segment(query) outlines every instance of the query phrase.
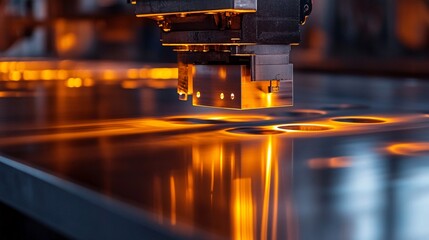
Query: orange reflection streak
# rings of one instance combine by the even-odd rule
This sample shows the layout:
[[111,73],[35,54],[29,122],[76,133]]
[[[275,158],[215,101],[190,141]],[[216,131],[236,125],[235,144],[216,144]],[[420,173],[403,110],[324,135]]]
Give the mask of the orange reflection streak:
[[311,168],[315,169],[334,168],[332,169],[339,168],[346,168],[351,166],[352,164],[351,159],[347,157],[334,157],[332,158],[320,158],[310,159],[308,162],[308,166]]
[[253,212],[254,205],[252,195],[252,182],[250,178],[242,178],[233,180],[232,192],[233,206],[233,239],[238,240],[250,240],[254,239],[255,234],[254,225],[254,210]]
[[[43,134],[8,137],[0,138],[0,145],[10,145],[19,144],[25,142],[40,142],[64,140],[79,139],[107,136],[112,136],[129,135],[160,132],[159,133],[167,131],[196,128],[201,127],[201,125],[180,125],[164,121],[149,119],[140,120],[140,119],[133,120],[122,120],[83,124],[61,125],[44,128],[32,128],[29,130],[45,130],[48,132]],[[54,130],[56,129],[62,129],[61,134]]]
[[333,118],[311,121],[307,121],[300,123],[295,123],[271,126],[273,129],[282,131],[301,137],[313,137],[316,135],[327,135],[350,134],[356,132],[362,133],[365,132],[379,132],[388,129],[387,125],[392,125],[404,122],[412,122],[421,120],[421,115],[411,115],[399,116],[382,116],[384,117],[376,116],[341,116]]
[[224,149],[222,144],[220,147],[219,163],[219,167],[221,180],[223,177],[223,169],[224,165],[223,167],[224,157]]
[[162,188],[161,181],[160,177],[156,177],[155,176],[153,185],[154,192],[153,196],[154,200],[154,205],[155,213],[157,214],[158,218],[158,222],[161,223],[163,222],[163,208],[162,199],[163,201],[162,194]]
[[83,79],[88,78],[94,78],[111,81],[112,80],[137,79],[174,80],[178,78],[178,69],[175,67],[147,67],[139,69],[137,68],[129,68],[119,63],[110,62],[92,63],[73,61],[8,61],[6,62],[0,62],[0,73],[3,73],[1,77],[3,81],[11,81],[26,80],[30,81],[43,80],[66,80],[69,78],[79,78]]
[[211,179],[210,184],[211,182],[210,187],[210,196],[211,206],[213,206],[213,202],[214,188],[215,169],[215,159],[211,159]]
[[269,136],[268,140],[266,156],[265,178],[264,190],[263,205],[262,216],[261,231],[261,235],[260,239],[264,240],[267,239],[268,235],[268,217],[269,213],[270,195],[271,183],[272,161],[272,151],[273,145],[272,140],[272,136]]
[[277,160],[275,161],[274,162],[274,183],[273,210],[272,229],[271,233],[272,231],[271,239],[275,240],[277,239],[277,235],[278,215],[278,209],[279,189],[279,171],[278,160]]
[[411,156],[422,156],[429,155],[429,143],[427,142],[412,142],[408,143],[403,143],[393,144],[387,147],[387,149],[390,153],[398,155]]
[[192,208],[194,201],[194,183],[193,168],[191,167],[189,167],[187,171],[187,177],[186,194],[185,199],[186,197],[186,203],[190,209]]
[[201,114],[197,115],[182,115],[166,118],[176,124],[181,124],[188,125],[191,123],[196,123],[203,124],[201,123],[211,124],[215,124],[221,122],[235,123],[246,122],[255,122],[267,120],[271,120],[271,117],[260,115],[252,115],[244,114],[240,115],[226,114],[221,115],[217,114]]
[[273,105],[272,93],[267,93],[266,95],[267,103],[267,107],[272,107]]
[[171,205],[171,223],[172,225],[176,225],[176,193],[175,180],[173,176],[170,176],[170,187]]

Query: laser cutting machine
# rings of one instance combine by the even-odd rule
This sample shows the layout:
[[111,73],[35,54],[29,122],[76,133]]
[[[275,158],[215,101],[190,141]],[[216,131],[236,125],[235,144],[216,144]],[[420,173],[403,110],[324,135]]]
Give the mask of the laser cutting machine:
[[312,0],[220,0],[214,1],[192,0],[127,0],[135,6],[137,16],[153,19],[162,30],[161,41],[164,46],[171,46],[178,54],[179,77],[178,82],[178,92],[180,100],[187,100],[189,95],[193,95],[193,105],[238,109],[246,109],[293,106],[293,66],[289,60],[291,46],[300,43],[300,25],[305,23],[306,18],[312,12]]

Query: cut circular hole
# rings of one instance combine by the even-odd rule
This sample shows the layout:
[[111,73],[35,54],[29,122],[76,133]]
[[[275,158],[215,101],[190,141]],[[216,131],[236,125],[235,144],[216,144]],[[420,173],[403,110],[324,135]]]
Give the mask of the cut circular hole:
[[429,143],[427,142],[415,142],[413,143],[404,143],[394,144],[390,146],[387,147],[388,151],[393,154],[397,155],[414,156],[428,156],[429,154]]
[[323,111],[313,110],[291,110],[293,111],[281,112],[277,112],[270,114],[271,116],[286,117],[315,117],[319,116],[324,115],[327,113]]
[[353,110],[368,109],[369,107],[365,105],[353,104],[339,104],[337,105],[328,105],[321,108],[322,110],[331,111],[348,110]]
[[342,117],[340,118],[336,118],[332,119],[333,121],[338,122],[347,123],[366,124],[374,124],[385,123],[386,121],[382,119],[377,118],[365,117]]
[[306,132],[311,132],[328,131],[334,129],[331,127],[322,125],[308,124],[291,124],[287,125],[283,125],[278,127],[280,129],[289,131]]
[[179,117],[175,118],[170,118],[167,120],[175,123],[188,124],[223,124],[228,123],[230,122],[222,119],[210,119],[192,118],[182,117]]
[[249,116],[250,117],[242,116],[232,116],[228,117],[213,118],[207,117],[207,118],[185,117],[176,117],[168,118],[167,120],[171,122],[182,124],[225,124],[229,123],[248,122],[254,122],[267,120],[267,118],[265,117]]
[[234,128],[226,130],[227,132],[237,134],[241,134],[260,135],[272,135],[284,133],[284,132],[277,130],[273,129],[269,129],[260,127],[241,127],[237,128]]

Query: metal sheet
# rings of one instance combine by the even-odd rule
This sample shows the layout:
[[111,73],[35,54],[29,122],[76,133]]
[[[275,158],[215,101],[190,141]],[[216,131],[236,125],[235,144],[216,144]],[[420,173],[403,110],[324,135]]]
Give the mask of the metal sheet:
[[425,223],[429,220],[425,203],[429,195],[426,185],[429,168],[429,82],[412,79],[396,79],[354,76],[307,74],[296,74],[296,107],[242,112],[195,107],[177,100],[174,84],[158,85],[171,80],[126,80],[96,79],[91,87],[68,85],[67,80],[25,81],[1,81],[2,91],[27,91],[33,94],[23,97],[6,95],[0,98],[0,153],[8,158],[0,157],[0,200],[73,237],[104,239],[122,232],[126,237],[139,239],[172,237],[227,239],[384,239],[426,239],[429,235]]

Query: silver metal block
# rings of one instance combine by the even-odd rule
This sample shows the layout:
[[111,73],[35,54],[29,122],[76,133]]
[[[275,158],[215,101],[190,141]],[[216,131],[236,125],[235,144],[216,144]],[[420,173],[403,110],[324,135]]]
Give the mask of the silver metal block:
[[196,65],[193,74],[193,105],[237,109],[251,109],[277,107],[293,106],[293,91],[292,80],[284,81],[251,81],[251,72],[248,66],[244,65]]

